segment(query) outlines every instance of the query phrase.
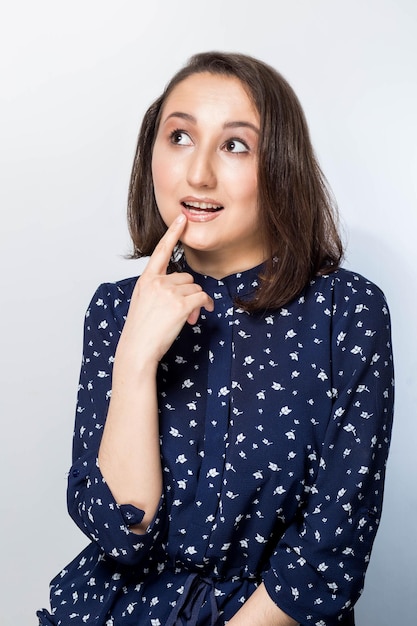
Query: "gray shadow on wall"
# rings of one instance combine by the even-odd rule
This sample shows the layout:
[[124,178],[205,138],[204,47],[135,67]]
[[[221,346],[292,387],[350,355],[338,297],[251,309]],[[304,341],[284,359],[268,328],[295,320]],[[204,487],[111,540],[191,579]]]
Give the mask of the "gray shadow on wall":
[[412,539],[415,535],[414,522],[417,512],[417,491],[414,486],[417,475],[417,456],[415,452],[417,436],[417,271],[410,258],[406,258],[406,250],[392,248],[371,233],[350,228],[347,239],[347,250],[344,266],[363,275],[381,288],[387,299],[391,316],[396,386],[393,436],[387,470],[384,505],[381,524],[376,540],[365,583],[364,593],[357,607],[357,626],[390,626],[407,622],[406,616],[417,613],[417,567],[417,543]]

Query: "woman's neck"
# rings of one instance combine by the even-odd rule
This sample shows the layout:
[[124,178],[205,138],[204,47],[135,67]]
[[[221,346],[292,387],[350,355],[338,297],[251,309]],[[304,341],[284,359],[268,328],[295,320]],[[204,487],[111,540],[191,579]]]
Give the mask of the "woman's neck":
[[240,257],[233,257],[229,254],[223,255],[216,252],[202,252],[184,247],[184,253],[185,259],[190,268],[197,273],[211,277],[215,279],[220,280],[229,275],[240,273],[258,266],[265,261],[265,255],[257,255],[248,253],[244,258]]

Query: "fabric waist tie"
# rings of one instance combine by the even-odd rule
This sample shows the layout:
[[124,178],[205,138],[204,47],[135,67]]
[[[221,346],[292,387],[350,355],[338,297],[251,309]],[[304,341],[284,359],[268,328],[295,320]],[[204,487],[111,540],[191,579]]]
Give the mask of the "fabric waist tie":
[[211,607],[211,617],[210,626],[216,626],[219,615],[213,583],[209,578],[201,577],[197,572],[189,575],[184,586],[184,590],[168,618],[165,626],[196,626],[200,611],[208,594]]

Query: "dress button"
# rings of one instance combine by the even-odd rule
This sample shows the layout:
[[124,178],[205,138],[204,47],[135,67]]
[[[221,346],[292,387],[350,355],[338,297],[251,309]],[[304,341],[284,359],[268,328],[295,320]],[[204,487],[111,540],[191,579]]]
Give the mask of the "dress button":
[[78,469],[74,469],[72,472],[72,476],[75,478],[79,476],[80,472],[80,470]]

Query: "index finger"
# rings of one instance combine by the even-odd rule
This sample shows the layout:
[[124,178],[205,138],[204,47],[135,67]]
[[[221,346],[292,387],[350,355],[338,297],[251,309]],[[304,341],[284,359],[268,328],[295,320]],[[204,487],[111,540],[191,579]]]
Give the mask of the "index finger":
[[149,260],[145,271],[148,273],[160,274],[164,273],[165,274],[174,249],[185,227],[187,220],[185,215],[180,214],[171,224],[155,248]]

